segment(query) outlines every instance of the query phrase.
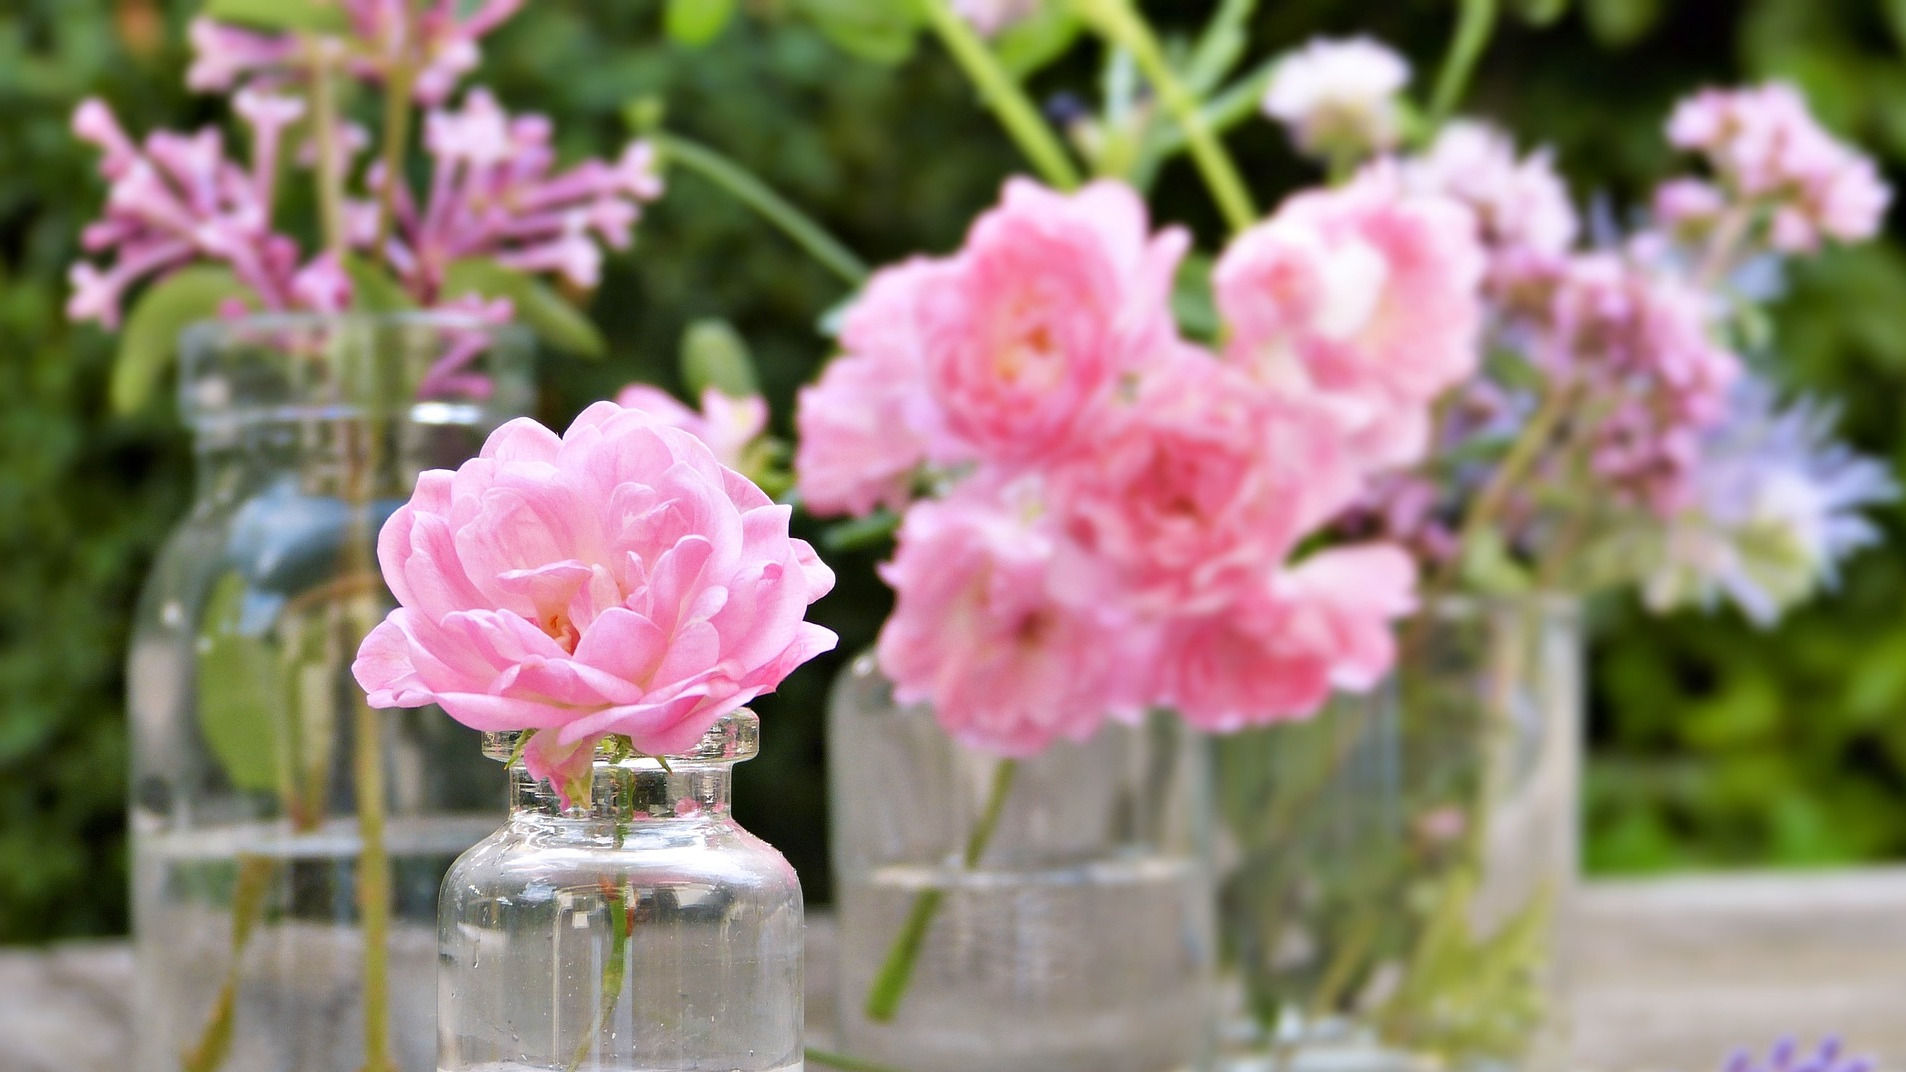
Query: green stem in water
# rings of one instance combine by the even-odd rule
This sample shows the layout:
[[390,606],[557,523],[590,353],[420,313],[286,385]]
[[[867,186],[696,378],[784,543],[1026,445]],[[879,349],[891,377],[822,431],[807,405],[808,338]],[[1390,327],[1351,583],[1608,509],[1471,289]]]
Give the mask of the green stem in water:
[[1455,31],[1435,84],[1430,111],[1430,127],[1432,131],[1448,120],[1460,102],[1478,63],[1491,39],[1498,16],[1498,0],[1462,0]]
[[1127,0],[1072,0],[1083,18],[1111,43],[1129,51],[1184,134],[1189,151],[1230,228],[1240,232],[1256,222],[1259,214],[1238,168],[1210,126],[1199,101],[1173,69],[1154,32]]
[[[592,1028],[581,1040],[565,1072],[576,1072],[594,1049],[597,1041],[613,1014],[626,974],[628,945],[632,925],[626,891],[621,888],[611,888],[606,892],[605,901],[611,924],[610,946],[605,962],[600,1003]],[[624,834],[619,825],[618,839]]]
[[[944,889],[934,888],[920,892],[868,995],[865,1012],[875,1022],[891,1022],[910,984],[926,936],[944,898]],[[990,843],[1000,821],[1018,771],[1018,761],[1001,760],[995,770],[988,799],[979,821],[969,835],[962,861],[964,870],[975,870]]]
[[650,138],[666,159],[702,176],[765,218],[816,260],[854,288],[863,284],[870,273],[866,265],[823,227],[756,176],[722,154],[679,135],[657,133]]
[[366,1053],[364,1072],[396,1072],[389,1054],[389,994],[388,933],[390,924],[392,872],[385,837],[385,806],[381,748],[381,719],[378,713],[360,700],[356,710],[354,770],[357,793],[358,828],[362,845],[359,861],[358,893],[364,938],[364,1038]]
[[833,1053],[827,1051],[810,1048],[803,1052],[807,1063],[824,1065],[842,1072],[899,1072],[899,1070],[846,1055]]
[[923,13],[948,50],[979,91],[986,103],[1035,169],[1048,184],[1064,191],[1081,185],[1081,174],[1067,153],[1063,144],[1024,90],[967,21],[950,7],[947,0],[919,0]]

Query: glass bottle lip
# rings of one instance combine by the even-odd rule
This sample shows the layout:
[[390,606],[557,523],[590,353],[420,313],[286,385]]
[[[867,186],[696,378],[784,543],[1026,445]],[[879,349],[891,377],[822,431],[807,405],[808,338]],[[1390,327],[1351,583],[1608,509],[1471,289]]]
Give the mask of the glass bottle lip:
[[497,323],[457,311],[414,310],[387,312],[270,312],[192,323],[180,335],[179,401],[183,419],[202,433],[261,423],[362,418],[370,415],[399,416],[420,424],[491,425],[527,410],[533,400],[532,335],[518,322]]
[[[745,706],[725,715],[690,748],[660,758],[643,755],[617,757],[606,740],[598,744],[595,753],[595,762],[644,769],[663,769],[662,759],[666,759],[670,765],[741,762],[755,757],[759,750],[759,718]],[[509,764],[524,731],[487,732],[483,736],[483,751],[489,758]],[[510,765],[513,770],[521,766],[520,761]]]

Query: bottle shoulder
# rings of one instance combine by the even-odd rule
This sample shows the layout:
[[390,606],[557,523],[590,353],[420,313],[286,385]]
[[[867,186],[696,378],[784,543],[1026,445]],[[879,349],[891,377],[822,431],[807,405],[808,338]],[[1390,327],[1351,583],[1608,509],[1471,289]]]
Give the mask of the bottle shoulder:
[[479,896],[506,894],[510,891],[561,890],[601,886],[604,882],[648,888],[693,887],[705,890],[746,890],[761,895],[799,898],[799,879],[781,853],[728,818],[644,820],[631,823],[619,834],[598,824],[530,821],[514,818],[467,852],[456,862],[446,880],[446,891],[458,888]]

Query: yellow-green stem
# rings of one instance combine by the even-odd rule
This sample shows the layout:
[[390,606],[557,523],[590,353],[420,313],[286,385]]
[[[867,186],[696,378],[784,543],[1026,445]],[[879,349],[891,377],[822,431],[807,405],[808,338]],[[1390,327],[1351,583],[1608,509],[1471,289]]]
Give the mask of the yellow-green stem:
[[948,0],[918,0],[929,24],[970,79],[992,111],[1045,182],[1064,191],[1078,187],[1082,181],[1080,173],[1057,136],[1026,93],[969,23],[950,7]]
[[388,938],[391,904],[391,869],[386,842],[380,715],[360,700],[355,711],[354,778],[357,789],[357,813],[361,849],[358,864],[358,896],[364,943],[363,981],[365,1072],[396,1072],[389,1054],[389,991]]
[[[385,86],[383,144],[381,157],[384,182],[379,192],[377,221],[371,253],[374,258],[382,256],[394,225],[397,195],[404,178],[404,163],[412,119],[411,97],[415,80],[415,68],[407,54],[405,60],[386,73]],[[406,28],[405,39],[409,48],[415,25]],[[406,4],[406,17],[415,20]]]
[[1475,69],[1491,38],[1498,17],[1497,0],[1462,0],[1455,31],[1434,88],[1430,112],[1431,130],[1441,126],[1451,116],[1461,100]]
[[[893,1019],[910,984],[927,934],[944,898],[944,889],[934,888],[919,892],[899,934],[870,989],[865,1010],[868,1017],[876,1022],[887,1022]],[[963,869],[970,871],[977,867],[996,831],[1017,774],[1018,761],[1009,759],[1001,761],[995,769],[988,799],[981,816],[968,838],[962,859]]]
[[1229,227],[1240,232],[1255,223],[1259,214],[1238,168],[1211,127],[1199,101],[1174,71],[1154,32],[1127,0],[1072,0],[1081,16],[1113,45],[1127,49],[1185,135],[1187,146]]
[[344,217],[343,176],[339,130],[335,60],[322,38],[306,42],[313,55],[311,96],[312,100],[313,133],[317,158],[316,181],[324,248],[341,259],[347,251],[347,235]]

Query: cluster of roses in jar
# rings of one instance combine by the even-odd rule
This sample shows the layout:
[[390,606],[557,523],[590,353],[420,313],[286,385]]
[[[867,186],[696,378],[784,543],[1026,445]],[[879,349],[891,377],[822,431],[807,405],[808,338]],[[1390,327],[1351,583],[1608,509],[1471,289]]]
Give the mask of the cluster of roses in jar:
[[1451,199],[1411,192],[1393,169],[1374,167],[1344,187],[1300,193],[1232,244],[1213,268],[1212,287],[1224,327],[1216,349],[1185,337],[1172,298],[1190,240],[1180,229],[1152,230],[1143,203],[1128,186],[1103,182],[1068,195],[1015,179],[951,257],[914,260],[879,272],[842,320],[842,353],[799,399],[797,480],[805,508],[820,515],[902,514],[894,557],[881,568],[898,601],[878,640],[878,659],[902,703],[929,703],[946,729],[966,744],[1005,755],[1031,755],[1058,738],[1085,739],[1105,721],[1169,708],[1201,728],[1221,731],[1313,713],[1333,691],[1368,689],[1386,674],[1396,654],[1392,620],[1414,608],[1417,570],[1409,553],[1389,542],[1306,547],[1384,471],[1416,461],[1428,447],[1434,398],[1476,370],[1484,257],[1470,211]]

